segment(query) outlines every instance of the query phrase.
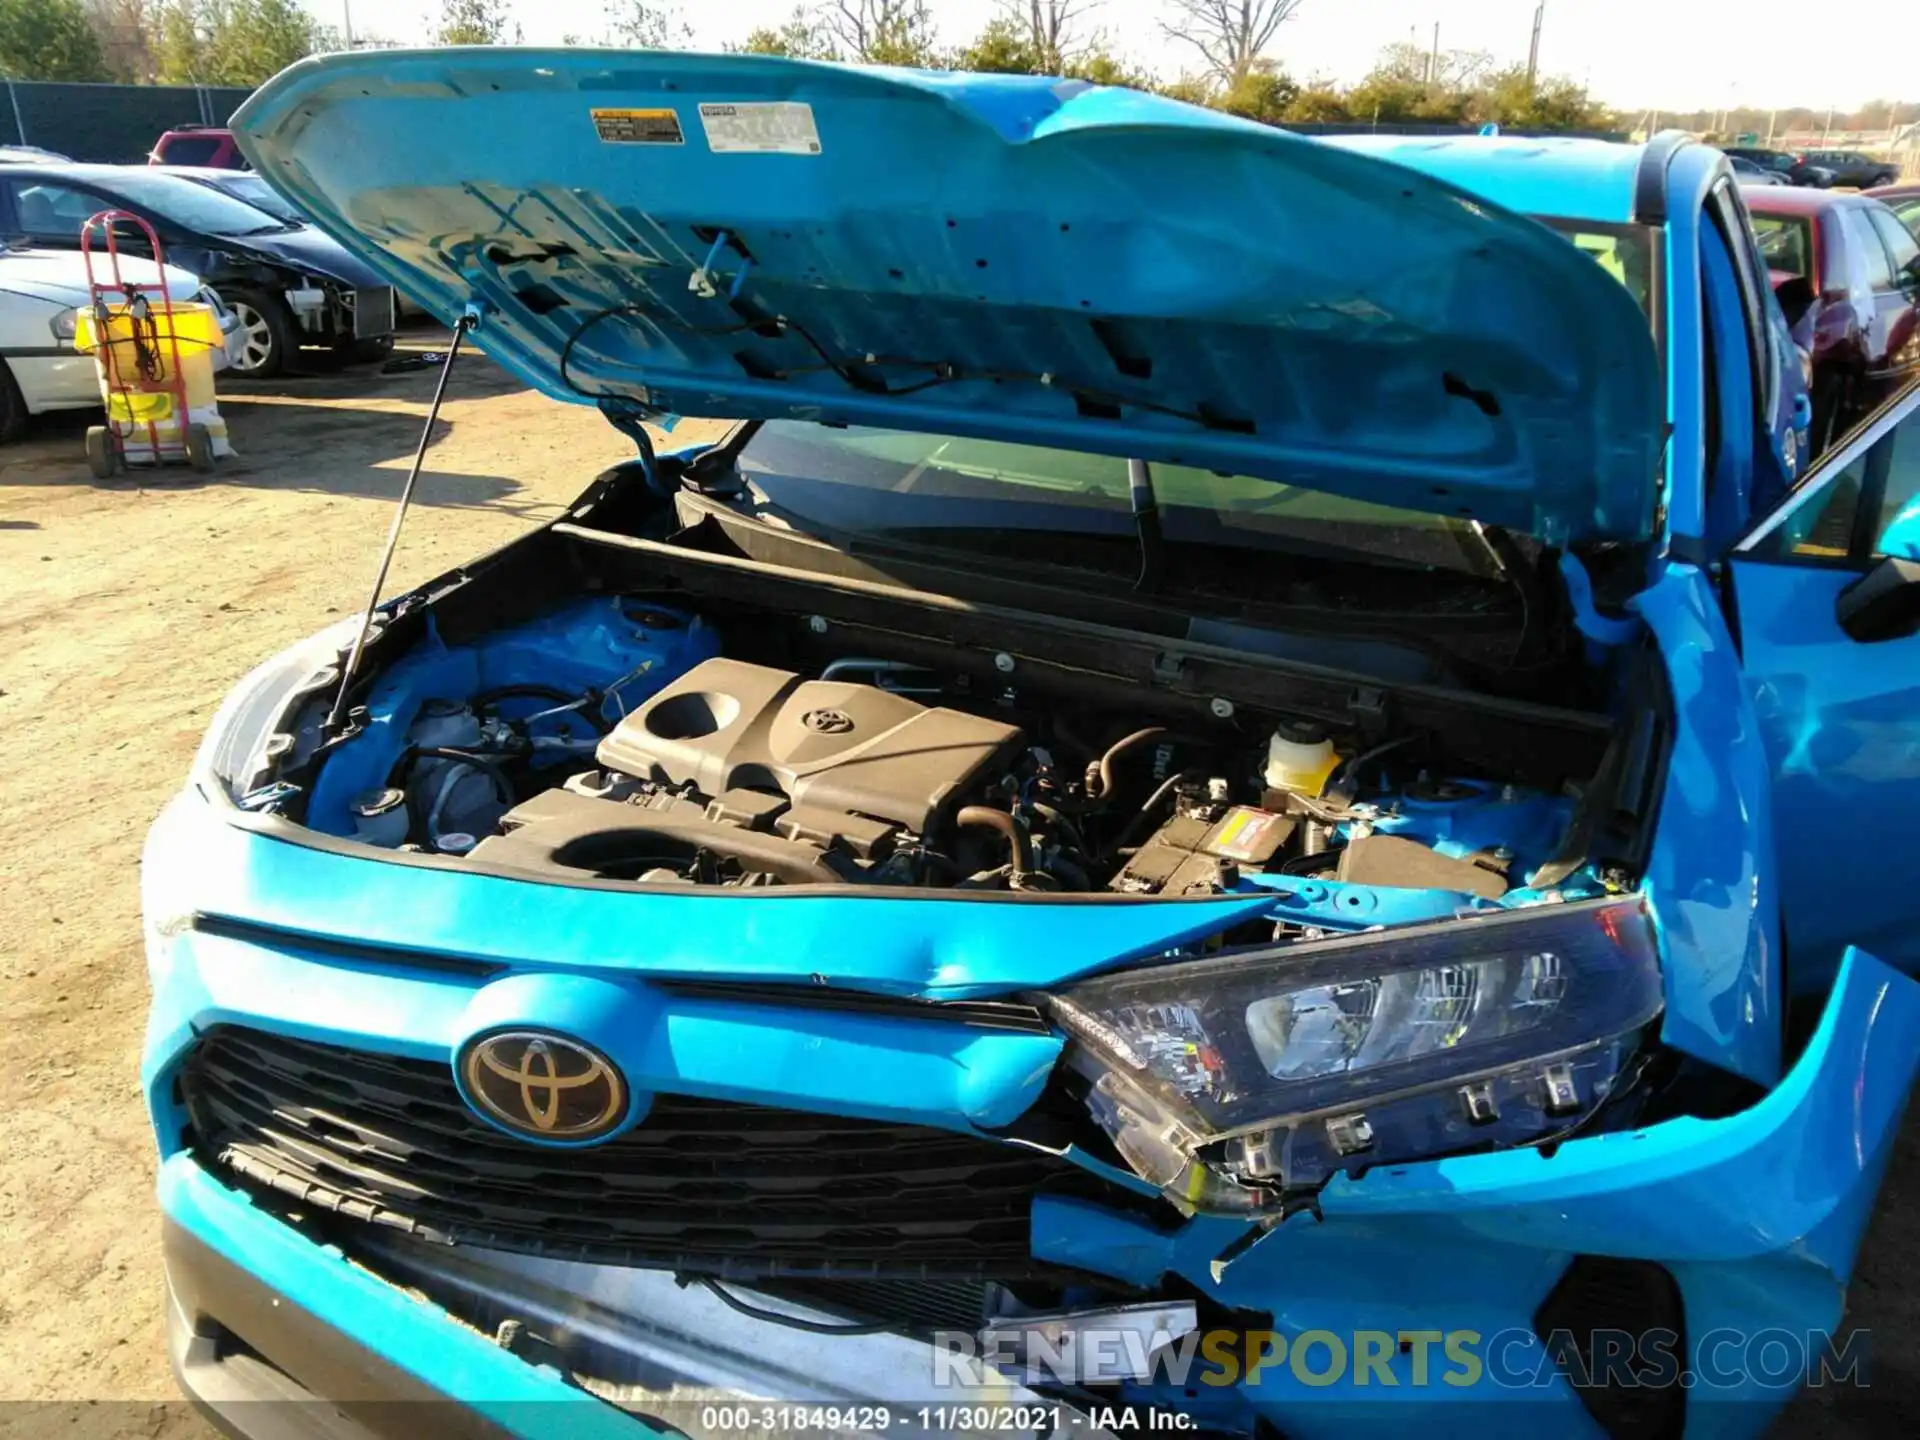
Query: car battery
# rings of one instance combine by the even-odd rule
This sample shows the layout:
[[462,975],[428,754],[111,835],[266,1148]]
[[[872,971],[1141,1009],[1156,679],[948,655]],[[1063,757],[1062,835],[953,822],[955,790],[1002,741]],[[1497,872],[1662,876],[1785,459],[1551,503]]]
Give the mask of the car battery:
[[1284,846],[1297,824],[1293,817],[1243,804],[1216,814],[1210,811],[1175,813],[1128,861],[1108,887],[1121,893],[1183,895],[1219,893],[1236,887],[1241,867],[1261,870]]

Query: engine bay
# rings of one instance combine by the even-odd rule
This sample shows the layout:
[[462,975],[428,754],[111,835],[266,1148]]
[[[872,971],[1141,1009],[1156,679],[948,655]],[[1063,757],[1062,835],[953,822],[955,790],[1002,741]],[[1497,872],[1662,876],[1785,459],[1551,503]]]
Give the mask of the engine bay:
[[599,598],[457,648],[430,643],[385,669],[354,734],[321,758],[306,823],[389,849],[464,858],[491,868],[552,878],[737,889],[806,885],[1179,898],[1265,891],[1303,903],[1299,928],[1362,928],[1400,918],[1366,899],[1383,890],[1421,891],[1440,907],[1478,907],[1602,893],[1609,878],[1570,849],[1580,797],[1449,770],[1422,734],[1344,735],[1310,719],[1218,704],[1205,721],[1097,701],[1079,705],[925,662],[841,654],[805,670],[726,654],[734,639],[699,615],[636,600]]

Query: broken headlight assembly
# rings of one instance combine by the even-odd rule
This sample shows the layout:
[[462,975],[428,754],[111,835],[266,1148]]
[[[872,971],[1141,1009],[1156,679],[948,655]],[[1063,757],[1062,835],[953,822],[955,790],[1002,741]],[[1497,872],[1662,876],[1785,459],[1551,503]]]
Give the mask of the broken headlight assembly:
[[1586,1121],[1619,1085],[1663,1003],[1656,939],[1643,901],[1610,899],[1469,918],[1114,974],[1049,997],[1054,1016],[1074,1040],[1071,1063],[1090,1081],[1089,1107],[1129,1165],[1189,1212],[1244,1213],[1277,1208],[1342,1171],[1549,1140]]

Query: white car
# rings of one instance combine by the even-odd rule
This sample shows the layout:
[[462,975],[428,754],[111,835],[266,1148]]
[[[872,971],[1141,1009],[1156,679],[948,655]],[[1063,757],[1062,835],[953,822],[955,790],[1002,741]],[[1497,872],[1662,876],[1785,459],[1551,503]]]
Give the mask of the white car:
[[[77,313],[90,302],[83,256],[71,252],[0,247],[0,443],[17,437],[30,416],[53,410],[101,407],[101,396],[93,357],[73,348]],[[212,304],[219,317],[225,348],[213,356],[216,371],[227,367],[245,338],[233,313],[192,273],[169,266],[164,273],[169,299]],[[121,277],[131,284],[157,284],[157,269],[151,262],[133,257],[121,257]]]

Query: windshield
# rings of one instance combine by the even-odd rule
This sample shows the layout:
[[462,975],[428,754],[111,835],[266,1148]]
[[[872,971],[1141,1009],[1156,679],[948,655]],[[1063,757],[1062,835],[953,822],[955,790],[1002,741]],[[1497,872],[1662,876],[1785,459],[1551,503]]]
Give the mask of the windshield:
[[221,191],[288,223],[305,225],[305,217],[289,202],[282,197],[263,179],[256,174],[235,172],[211,183]]
[[1613,227],[1564,219],[1537,217],[1556,230],[1627,288],[1651,324],[1655,314],[1652,278],[1651,243],[1648,232],[1638,227]]
[[[1035,546],[1037,537],[1071,534],[1096,544],[1099,537],[1128,542],[1119,563],[1130,564],[1135,531],[1127,460],[1082,452],[949,436],[772,420],[760,426],[737,457],[738,472],[751,484],[758,515],[825,537],[887,536],[1012,558],[1015,552],[1069,565],[1082,560],[1104,569],[1101,556],[1068,555],[1053,539]],[[1271,550],[1486,576],[1496,573],[1485,543],[1465,521],[1334,496],[1266,480],[1156,463],[1152,481],[1164,538],[1170,542]]]
[[102,188],[114,192],[137,207],[142,207],[186,229],[214,235],[233,236],[284,229],[284,222],[265,212],[221,192],[163,172],[130,168],[102,182]]

